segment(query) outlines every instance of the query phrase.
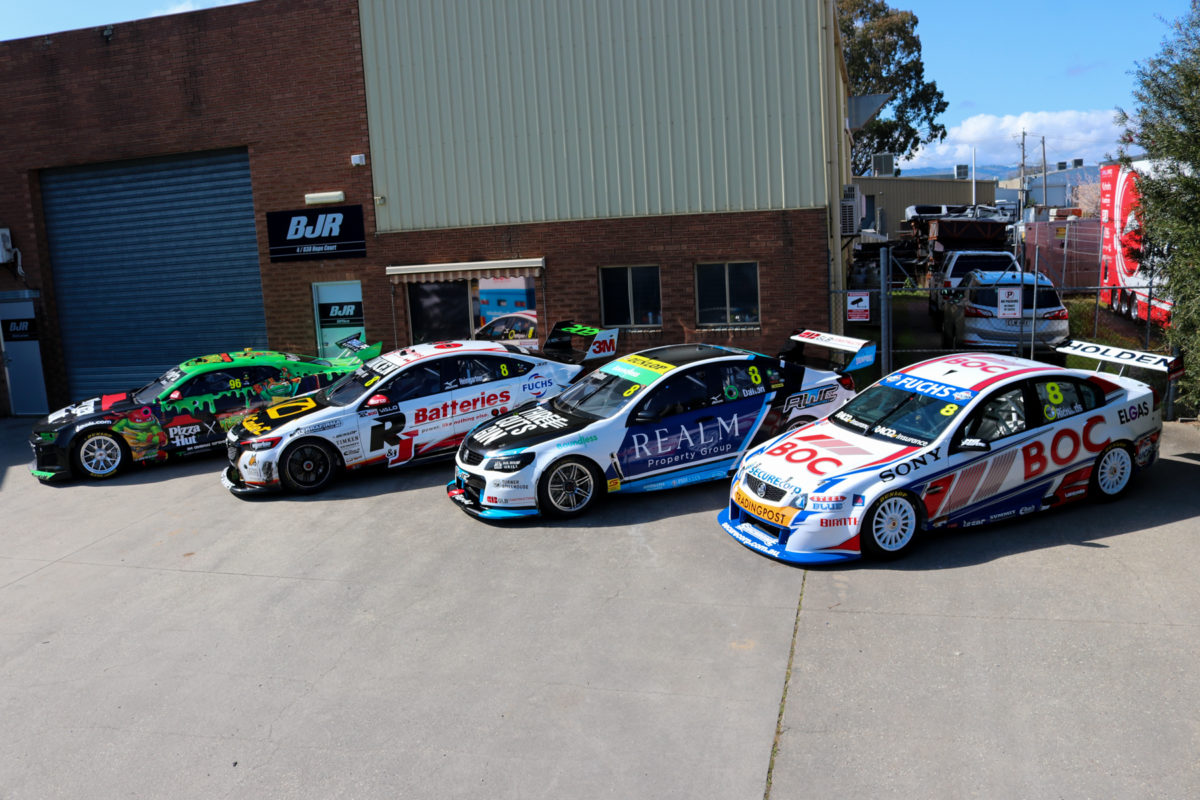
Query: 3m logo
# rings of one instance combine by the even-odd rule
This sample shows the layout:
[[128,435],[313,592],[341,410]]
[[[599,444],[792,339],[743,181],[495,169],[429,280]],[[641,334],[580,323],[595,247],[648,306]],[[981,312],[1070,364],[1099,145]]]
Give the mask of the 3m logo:
[[596,353],[602,354],[607,353],[616,353],[616,342],[612,339],[597,341],[592,349]]

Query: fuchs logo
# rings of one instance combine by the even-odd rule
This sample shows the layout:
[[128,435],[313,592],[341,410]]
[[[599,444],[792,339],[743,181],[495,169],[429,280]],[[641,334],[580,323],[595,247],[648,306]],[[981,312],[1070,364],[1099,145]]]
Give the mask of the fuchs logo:
[[554,385],[554,380],[539,373],[535,373],[529,377],[528,381],[522,384],[521,390],[536,398],[542,398]]

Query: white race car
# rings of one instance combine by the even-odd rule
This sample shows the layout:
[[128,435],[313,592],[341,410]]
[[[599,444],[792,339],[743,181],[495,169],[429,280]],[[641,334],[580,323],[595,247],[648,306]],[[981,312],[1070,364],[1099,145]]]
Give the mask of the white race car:
[[[354,469],[378,463],[393,467],[451,457],[465,434],[480,423],[521,404],[558,394],[582,373],[586,360],[610,357],[615,353],[617,329],[600,330],[567,322],[555,325],[541,353],[513,345],[478,341],[452,341],[414,346],[378,356],[326,389],[276,404],[249,416],[229,432],[226,441],[230,466],[221,474],[224,485],[237,495],[276,489],[312,493],[325,487],[341,469]],[[570,350],[572,335],[592,339],[587,351]]]
[[625,356],[600,367],[559,396],[497,417],[472,431],[458,450],[456,479],[447,486],[447,495],[469,513],[482,518],[500,519],[545,514],[564,517],[581,513],[605,493],[650,491],[727,478],[745,450],[754,443],[831,412],[855,394],[853,380],[842,372],[869,365],[874,359],[874,344],[861,340],[808,331],[792,338],[798,343],[856,352],[855,358],[841,371],[797,364],[793,351],[776,358],[732,348],[701,344],[670,345]]
[[[1000,354],[967,353],[939,357],[894,372],[868,388],[831,416],[765,443],[746,455],[732,482],[729,504],[717,517],[726,532],[747,547],[779,560],[800,564],[831,563],[869,555],[888,560],[909,551],[923,530],[972,526],[1047,509],[1088,496],[1111,500],[1125,492],[1135,471],[1156,461],[1162,424],[1158,397],[1149,385],[1118,373],[1063,368]],[[1169,357],[1073,341],[1057,349],[1070,354],[1167,371],[1174,368]]]

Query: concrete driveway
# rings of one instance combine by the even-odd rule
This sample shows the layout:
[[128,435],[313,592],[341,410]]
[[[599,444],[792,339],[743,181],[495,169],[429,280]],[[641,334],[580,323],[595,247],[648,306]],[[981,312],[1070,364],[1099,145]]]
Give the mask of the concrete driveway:
[[1093,506],[937,539],[901,563],[803,571],[759,558],[722,534],[714,518],[726,495],[721,484],[620,500],[571,525],[488,526],[461,513],[443,496],[449,465],[356,477],[317,497],[241,501],[220,487],[218,459],[127,472],[111,482],[42,486],[27,473],[29,420],[0,419],[0,746],[0,798],[432,798],[1179,797],[1200,795],[1200,622],[1200,577],[1194,552],[1200,533],[1200,433],[1181,424],[1168,425],[1164,460],[1117,505]]

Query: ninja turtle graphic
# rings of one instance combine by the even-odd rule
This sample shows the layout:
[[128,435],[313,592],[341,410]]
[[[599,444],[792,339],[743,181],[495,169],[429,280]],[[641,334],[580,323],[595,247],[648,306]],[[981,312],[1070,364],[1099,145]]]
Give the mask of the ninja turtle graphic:
[[129,447],[135,461],[147,460],[151,459],[159,461],[167,459],[167,454],[160,448],[168,442],[166,434],[148,405],[131,412],[112,426],[112,430],[122,435]]

